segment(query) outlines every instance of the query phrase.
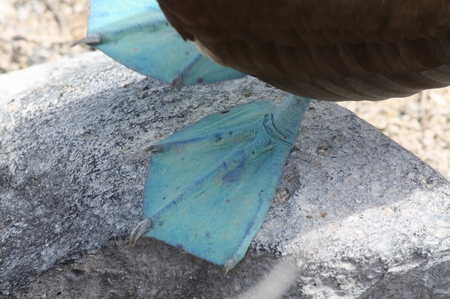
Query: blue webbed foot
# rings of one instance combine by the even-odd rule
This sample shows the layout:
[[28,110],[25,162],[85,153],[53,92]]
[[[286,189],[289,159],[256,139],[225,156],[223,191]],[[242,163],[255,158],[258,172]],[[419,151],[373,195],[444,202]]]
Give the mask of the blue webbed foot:
[[310,100],[291,95],[288,100],[278,107],[270,99],[263,99],[213,114],[178,132],[166,139],[150,147],[152,154],[144,195],[144,220],[139,224],[130,237],[130,243],[134,244],[141,235],[155,238],[213,263],[224,266],[225,273],[236,265],[244,256],[252,240],[260,228],[273,199],[277,185],[282,175],[285,163],[296,137],[301,120]]

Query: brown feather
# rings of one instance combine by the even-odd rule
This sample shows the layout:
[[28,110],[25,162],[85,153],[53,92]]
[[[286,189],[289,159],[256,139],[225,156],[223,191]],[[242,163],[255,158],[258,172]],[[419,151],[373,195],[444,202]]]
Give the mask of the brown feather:
[[390,97],[407,96],[423,89],[442,87],[450,85],[450,0],[244,0],[159,0],[160,5],[170,22],[185,39],[195,41],[205,47],[213,58],[220,63],[256,77],[290,93],[317,99],[334,101],[349,100],[380,100]]

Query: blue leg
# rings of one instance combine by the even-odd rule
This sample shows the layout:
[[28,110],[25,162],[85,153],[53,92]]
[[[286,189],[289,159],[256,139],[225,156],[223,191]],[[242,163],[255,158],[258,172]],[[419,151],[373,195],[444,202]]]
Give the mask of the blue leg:
[[295,140],[302,118],[311,100],[291,95],[284,103],[277,107],[271,100],[265,99],[242,105],[211,115],[180,131],[163,141],[150,147],[152,154],[144,195],[144,212],[145,220],[138,225],[130,236],[130,243],[134,244],[141,235],[155,238],[213,263],[224,266],[225,272],[234,267],[244,256],[252,240],[260,228],[271,204],[287,158]]

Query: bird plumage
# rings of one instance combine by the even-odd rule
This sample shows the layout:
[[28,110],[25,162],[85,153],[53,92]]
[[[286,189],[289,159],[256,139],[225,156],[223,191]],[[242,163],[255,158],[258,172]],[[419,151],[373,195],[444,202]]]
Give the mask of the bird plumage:
[[379,0],[364,1],[360,0],[326,0],[314,1],[288,0],[238,1],[234,0],[208,1],[158,0],[167,18],[183,38],[198,42],[209,51],[213,59],[222,64],[259,78],[268,83],[296,95],[331,101],[352,100],[380,100],[392,97],[408,96],[424,89],[443,87],[450,84],[450,2],[445,0],[425,1],[395,0],[391,1]]

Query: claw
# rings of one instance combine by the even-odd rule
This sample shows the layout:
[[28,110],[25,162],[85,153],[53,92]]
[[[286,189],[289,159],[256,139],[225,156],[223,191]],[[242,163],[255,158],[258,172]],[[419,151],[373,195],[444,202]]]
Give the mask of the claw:
[[159,152],[163,150],[163,145],[157,144],[153,144],[145,148],[144,149],[145,152]]
[[171,82],[170,86],[170,90],[173,91],[174,91],[179,84],[183,81],[183,76],[184,75],[180,74]]
[[224,265],[223,272],[224,276],[227,276],[228,271],[234,267],[235,266],[235,262],[234,259],[230,258],[231,259],[228,259]]
[[134,229],[130,235],[129,240],[129,244],[132,246],[134,246],[137,241],[142,235],[143,234],[151,228],[152,224],[151,220],[148,218],[146,218],[137,225]]
[[75,46],[80,44],[93,45],[101,43],[102,39],[100,34],[92,34],[94,35],[89,35],[79,40],[78,40],[71,44],[71,47]]

